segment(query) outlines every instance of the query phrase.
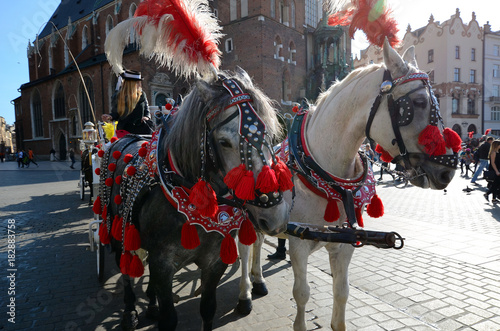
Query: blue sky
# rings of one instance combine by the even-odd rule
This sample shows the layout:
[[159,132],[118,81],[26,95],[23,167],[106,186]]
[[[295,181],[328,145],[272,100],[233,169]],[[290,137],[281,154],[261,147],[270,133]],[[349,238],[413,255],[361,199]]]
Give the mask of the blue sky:
[[[14,124],[15,119],[14,108],[10,101],[20,96],[18,88],[29,80],[27,53],[28,40],[33,41],[37,33],[41,31],[48,20],[59,4],[61,0],[15,0],[4,3],[2,17],[0,21],[1,32],[0,37],[2,48],[0,55],[0,70],[2,79],[0,84],[0,116],[5,117],[7,124]],[[421,0],[417,1],[397,0],[388,0],[389,5],[394,9],[395,16],[398,21],[402,36],[406,30],[407,25],[410,24],[413,30],[426,25],[432,12],[436,21],[445,21],[455,13],[456,8],[460,8],[462,20],[468,24],[474,10],[478,21],[481,26],[489,21],[494,32],[500,30],[500,0]],[[353,42],[353,52],[368,46],[360,33]]]

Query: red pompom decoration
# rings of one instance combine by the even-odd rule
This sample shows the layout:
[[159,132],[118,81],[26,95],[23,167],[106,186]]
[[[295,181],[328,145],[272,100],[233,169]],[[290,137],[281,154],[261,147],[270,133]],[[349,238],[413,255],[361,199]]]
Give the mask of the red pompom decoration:
[[130,166],[126,169],[128,170],[126,171],[128,176],[134,176],[136,173],[136,168],[134,166]]
[[217,197],[215,193],[210,185],[200,178],[198,182],[192,187],[191,192],[189,198],[190,203],[194,204],[201,215],[207,217],[214,217],[218,209]]
[[99,176],[100,176],[101,170],[100,172],[100,168],[96,168],[95,170],[95,174]]
[[149,141],[146,141],[142,143],[141,146],[142,148],[146,148],[149,143]]
[[103,221],[100,225],[99,228],[98,235],[99,233],[99,241],[104,245],[106,245],[110,243],[110,235],[108,231],[107,225],[106,225],[107,223]]
[[103,209],[102,207],[102,212],[101,216],[104,223],[105,222],[107,221],[107,205],[104,205]]
[[367,212],[369,216],[374,218],[378,218],[384,215],[384,208],[383,204],[381,200],[377,194],[375,194],[372,198],[370,203],[367,207]]
[[172,109],[172,105],[169,103],[168,102],[165,106],[165,109],[170,111]]
[[355,208],[355,213],[358,225],[361,227],[364,227],[364,223],[362,215],[362,211],[361,208]]
[[393,158],[391,155],[378,144],[377,143],[375,150],[378,153],[382,155],[380,157],[383,162],[387,162],[388,163],[392,162]]
[[275,172],[267,165],[264,165],[261,170],[258,176],[257,181],[256,187],[261,193],[265,193],[274,192],[279,190],[279,185],[276,176]]
[[118,160],[121,156],[122,153],[119,151],[117,150],[112,153],[112,157],[116,160]]
[[129,271],[132,260],[132,255],[130,252],[126,251],[127,252],[122,253],[120,260],[120,270],[122,274],[127,275],[129,274]]
[[107,178],[105,181],[105,185],[109,187],[111,187],[113,184],[113,178],[109,177],[111,178]]
[[257,238],[255,230],[253,225],[249,219],[245,218],[241,224],[238,234],[239,240],[241,243],[248,246],[251,245],[255,242]]
[[279,187],[280,190],[283,191],[291,190],[292,189],[294,185],[292,179],[292,174],[290,170],[282,160],[281,162],[278,158],[277,163],[273,164],[273,169],[275,172]]
[[111,233],[113,237],[114,238],[119,241],[123,240],[122,239],[122,221],[123,219],[118,217],[118,215],[115,215],[115,216],[112,223]]
[[469,134],[468,135],[469,139],[472,139],[474,134],[474,132],[472,131],[467,133]]
[[100,196],[97,196],[96,200],[94,201],[92,209],[94,213],[100,215],[102,213],[101,200]]
[[108,170],[112,172],[114,172],[116,169],[116,163],[110,163],[108,166]]
[[124,157],[123,161],[126,163],[128,163],[132,160],[133,156],[134,155],[128,154],[127,153]]
[[236,262],[237,256],[237,251],[236,244],[233,238],[228,234],[224,237],[224,238],[221,245],[220,254],[221,259],[223,263],[230,264]]
[[141,277],[144,273],[144,266],[141,260],[138,255],[133,255],[128,272],[129,277],[136,277],[134,278]]
[[122,198],[118,193],[114,198],[115,205],[116,204],[118,205],[122,203]]
[[246,170],[246,169],[244,164],[240,164],[239,166],[234,168],[228,172],[226,176],[224,178],[224,182],[230,190],[231,189],[235,189],[245,174]]
[[484,134],[485,135],[491,134],[490,133],[492,129],[487,129]]
[[102,158],[103,157],[105,153],[104,150],[99,150],[97,154],[98,154],[98,156]]
[[117,141],[119,139],[116,137],[112,137],[110,140],[111,143],[113,143]]
[[459,135],[453,130],[449,128],[445,128],[443,131],[444,141],[445,139],[446,147],[447,147],[452,149],[454,153],[457,153],[461,148],[462,141]]
[[118,185],[120,185],[122,181],[122,176],[120,175],[115,178],[115,183]]
[[238,184],[235,190],[235,194],[239,199],[244,200],[254,200],[255,196],[255,184],[253,172],[254,171],[248,170],[242,178]]
[[424,146],[426,153],[432,156],[437,156],[446,154],[446,146],[445,141],[438,127],[433,125],[427,125],[427,127],[419,134],[418,143]]
[[147,154],[147,149],[143,147],[141,147],[138,152],[139,156],[141,157],[145,157]]
[[139,232],[135,226],[136,225],[130,224],[132,225],[127,226],[125,231],[124,248],[125,250],[132,251],[138,250],[141,246],[141,240]]
[[334,222],[340,219],[340,214],[337,203],[337,200],[333,199],[329,199],[325,211],[324,216],[324,220],[327,222]]
[[299,108],[298,106],[294,106],[292,109],[293,112],[296,113],[298,112]]
[[199,246],[200,245],[200,241],[197,230],[195,226],[187,222],[183,224],[183,225],[181,233],[181,242],[182,246],[186,249],[193,249]]

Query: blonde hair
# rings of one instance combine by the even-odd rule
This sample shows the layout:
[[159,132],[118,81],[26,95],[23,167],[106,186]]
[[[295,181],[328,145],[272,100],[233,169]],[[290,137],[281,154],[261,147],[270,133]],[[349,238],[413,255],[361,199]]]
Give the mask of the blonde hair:
[[140,86],[140,81],[130,80],[124,80],[122,87],[118,94],[117,99],[117,111],[120,117],[125,117],[129,115],[133,111],[137,104],[139,100],[142,93],[142,90]]
[[499,146],[500,148],[500,140],[494,140],[491,144],[489,152],[488,157],[491,158],[492,153],[496,153],[498,148]]

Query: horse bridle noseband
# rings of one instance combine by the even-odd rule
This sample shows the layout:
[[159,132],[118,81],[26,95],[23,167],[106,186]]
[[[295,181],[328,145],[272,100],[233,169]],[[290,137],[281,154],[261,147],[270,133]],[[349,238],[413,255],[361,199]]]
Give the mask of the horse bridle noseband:
[[[404,141],[401,134],[400,127],[408,125],[412,122],[414,114],[413,104],[410,95],[415,92],[421,89],[427,89],[430,96],[430,107],[429,124],[431,125],[444,127],[443,120],[439,111],[439,105],[429,82],[429,78],[426,73],[420,72],[409,74],[393,80],[389,70],[385,70],[383,81],[380,87],[380,92],[373,103],[365,129],[366,137],[372,142],[374,141],[370,136],[370,129],[383,97],[387,96],[388,109],[395,138],[392,143],[398,145],[399,151],[399,155],[393,158],[392,163],[397,163],[402,160],[406,169],[413,168],[409,157],[413,155],[433,162],[450,167],[456,168],[458,161],[457,154],[447,155],[432,156],[422,153],[409,153],[406,148]],[[415,80],[421,80],[423,85],[414,89],[394,101],[392,92],[396,86]],[[399,112],[402,108],[402,113]]]

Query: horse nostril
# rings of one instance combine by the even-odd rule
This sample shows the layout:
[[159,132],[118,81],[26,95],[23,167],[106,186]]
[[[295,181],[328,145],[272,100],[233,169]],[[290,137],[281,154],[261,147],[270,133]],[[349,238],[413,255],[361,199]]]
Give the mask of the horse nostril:
[[454,171],[444,171],[440,174],[439,178],[441,182],[446,184],[450,183],[454,175]]

